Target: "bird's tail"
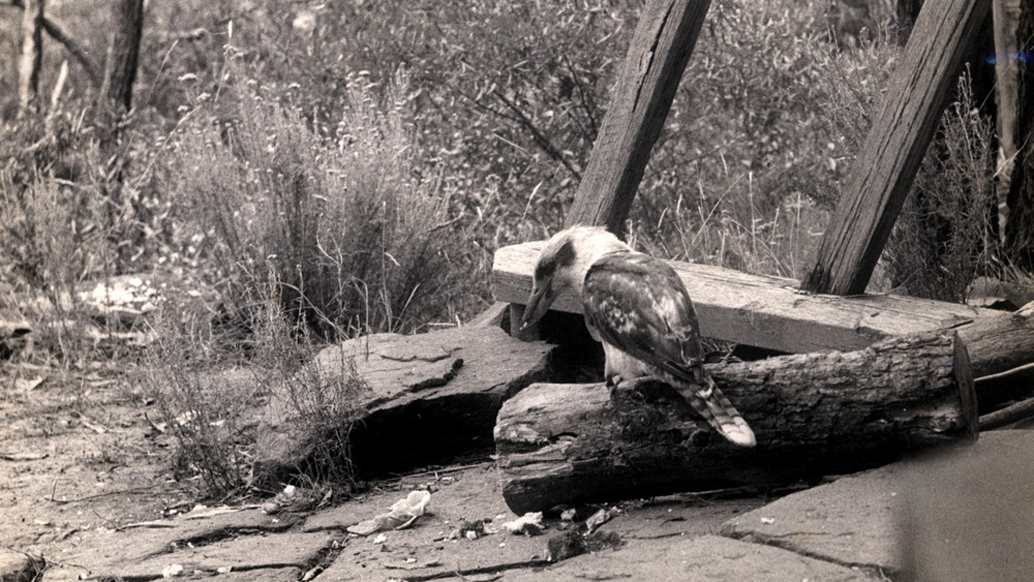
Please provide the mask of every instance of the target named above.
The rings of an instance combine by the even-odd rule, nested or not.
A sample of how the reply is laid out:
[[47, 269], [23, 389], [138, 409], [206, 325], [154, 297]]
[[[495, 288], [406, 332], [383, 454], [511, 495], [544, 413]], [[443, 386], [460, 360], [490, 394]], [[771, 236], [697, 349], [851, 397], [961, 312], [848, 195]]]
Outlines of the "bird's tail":
[[740, 446], [751, 447], [756, 445], [755, 435], [752, 430], [729, 400], [720, 390], [709, 375], [705, 375], [705, 387], [698, 386], [686, 387], [679, 390], [694, 410], [702, 416], [706, 421], [729, 441]]

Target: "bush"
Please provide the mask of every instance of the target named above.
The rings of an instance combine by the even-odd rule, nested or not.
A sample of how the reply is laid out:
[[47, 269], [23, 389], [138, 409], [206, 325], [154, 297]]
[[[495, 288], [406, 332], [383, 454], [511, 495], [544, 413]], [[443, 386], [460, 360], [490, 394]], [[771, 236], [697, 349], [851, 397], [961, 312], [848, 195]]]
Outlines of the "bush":
[[995, 154], [991, 121], [981, 116], [974, 101], [969, 75], [962, 75], [957, 86], [957, 101], [947, 108], [930, 149], [923, 161], [912, 190], [895, 225], [885, 253], [893, 285], [902, 288], [908, 295], [964, 303], [969, 285], [977, 275], [993, 273], [1001, 263], [996, 261], [997, 243], [991, 225], [996, 212], [993, 173]]
[[842, 50], [830, 39], [824, 5], [771, 0], [760, 6], [738, 0], [722, 0], [714, 2], [639, 191], [631, 222], [636, 238], [652, 252], [673, 258], [726, 266], [756, 273], [798, 278], [806, 267], [838, 197], [845, 163], [860, 145], [868, 125], [867, 117], [879, 98], [898, 51], [890, 42], [865, 42], [850, 50]]
[[256, 427], [264, 418], [288, 426], [287, 437], [310, 447], [306, 467], [297, 467], [295, 477], [304, 481], [339, 486], [350, 492], [355, 484], [349, 446], [350, 431], [358, 415], [359, 393], [366, 386], [356, 374], [353, 360], [343, 360], [332, 370], [324, 370], [311, 363], [319, 349], [305, 329], [290, 326], [275, 297], [275, 287], [269, 287], [263, 313], [258, 314], [253, 339], [260, 348], [247, 361], [222, 337], [178, 311], [177, 305], [167, 304], [160, 311], [155, 323], [157, 340], [149, 346], [137, 375], [147, 394], [155, 400], [163, 426], [177, 441], [175, 465], [180, 477], [199, 477], [201, 494], [214, 499], [238, 498], [256, 493], [271, 493], [263, 472], [252, 463]]
[[401, 69], [387, 89], [383, 105], [366, 76], [356, 75], [349, 80], [349, 101], [334, 129], [308, 125], [298, 107], [276, 101], [277, 88], [239, 88], [228, 117], [216, 117], [214, 109], [200, 109], [174, 136], [172, 167], [166, 185], [176, 216], [176, 239], [192, 263], [209, 270], [207, 278], [232, 298], [233, 321], [250, 329], [254, 324], [253, 306], [261, 306], [262, 290], [270, 273], [277, 282], [277, 301], [294, 322], [303, 322], [324, 339], [381, 331], [413, 332], [454, 309], [472, 276], [469, 271], [470, 252], [450, 213], [450, 195], [437, 168], [422, 162], [411, 121], [411, 95], [407, 76]]

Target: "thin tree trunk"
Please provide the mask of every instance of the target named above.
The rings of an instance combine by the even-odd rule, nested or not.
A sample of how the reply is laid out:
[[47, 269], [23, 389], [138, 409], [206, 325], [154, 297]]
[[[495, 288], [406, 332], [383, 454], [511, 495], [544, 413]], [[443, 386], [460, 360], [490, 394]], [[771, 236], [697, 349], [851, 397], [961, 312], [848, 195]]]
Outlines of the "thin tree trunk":
[[[64, 47], [79, 64], [87, 75], [94, 88], [100, 88], [100, 77], [96, 66], [88, 57], [84, 48], [66, 32], [64, 27], [51, 17], [47, 17], [44, 13], [42, 17], [43, 29], [48, 35]], [[25, 9], [25, 0], [10, 0], [10, 5], [18, 8]]]
[[[1013, 264], [1030, 273], [1034, 273], [1034, 146], [1031, 142], [1034, 137], [1034, 74], [1029, 63], [1025, 66], [1018, 66], [1016, 109], [1018, 115], [1016, 135], [1014, 139], [1017, 149], [1007, 197], [1008, 212], [1004, 235], [1006, 254]], [[1029, 59], [1034, 48], [1034, 9], [1029, 2], [1021, 2], [1016, 37], [1018, 42], [1016, 54], [1003, 57], [1017, 60], [1017, 65]]]
[[25, 0], [22, 23], [22, 49], [19, 64], [19, 115], [24, 114], [38, 108], [38, 100], [40, 73], [42, 62], [42, 44], [43, 16], [45, 0]]
[[115, 0], [112, 13], [113, 30], [106, 54], [102, 83], [98, 97], [98, 108], [100, 135], [100, 148], [107, 165], [104, 169], [106, 180], [100, 191], [105, 205], [106, 235], [110, 244], [118, 251], [113, 273], [118, 274], [126, 268], [131, 250], [138, 247], [142, 233], [134, 214], [139, 211], [140, 206], [124, 199], [123, 185], [130, 161], [120, 143], [121, 132], [124, 125], [121, 121], [132, 109], [132, 90], [136, 75], [143, 25], [143, 0]]

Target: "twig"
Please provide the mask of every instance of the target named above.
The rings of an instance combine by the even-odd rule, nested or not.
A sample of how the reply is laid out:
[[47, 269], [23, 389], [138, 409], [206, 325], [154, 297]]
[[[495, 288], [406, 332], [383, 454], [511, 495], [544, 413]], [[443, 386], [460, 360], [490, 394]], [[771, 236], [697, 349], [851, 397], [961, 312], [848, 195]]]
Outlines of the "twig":
[[417, 478], [427, 476], [433, 476], [437, 478], [440, 474], [446, 474], [464, 471], [470, 469], [474, 469], [485, 468], [494, 464], [494, 461], [481, 461], [468, 464], [455, 465], [438, 469], [432, 469], [420, 472], [394, 476], [386, 481], [399, 481], [406, 479]]
[[585, 86], [582, 82], [580, 77], [572, 64], [566, 54], [562, 54], [561, 56], [580, 95], [579, 105], [583, 110], [588, 121], [590, 134], [590, 143], [594, 142], [598, 135], [598, 122], [596, 118], [595, 100], [592, 98], [592, 94]]
[[563, 154], [552, 142], [545, 134], [543, 134], [515, 103], [508, 99], [497, 90], [490, 93], [512, 111], [519, 124], [523, 126], [531, 135], [533, 139], [546, 154], [563, 165], [577, 180], [581, 180], [581, 173], [575, 169]]
[[1023, 420], [1034, 417], [1034, 398], [1029, 398], [1000, 410], [981, 416], [978, 421], [979, 431], [991, 430]]
[[996, 381], [1029, 371], [1034, 371], [1034, 361], [1005, 371], [976, 378], [973, 382], [977, 383], [996, 382]]
[[118, 531], [122, 529], [116, 522], [101, 515], [94, 508], [90, 508], [90, 510], [95, 516], [111, 525], [111, 529]]
[[72, 499], [56, 499], [54, 496], [56, 492], [56, 486], [57, 480], [55, 480], [53, 486], [51, 496], [45, 499], [54, 503], [63, 504], [77, 503], [114, 495], [143, 493], [148, 492], [159, 485], [153, 485], [141, 487], [105, 492]]

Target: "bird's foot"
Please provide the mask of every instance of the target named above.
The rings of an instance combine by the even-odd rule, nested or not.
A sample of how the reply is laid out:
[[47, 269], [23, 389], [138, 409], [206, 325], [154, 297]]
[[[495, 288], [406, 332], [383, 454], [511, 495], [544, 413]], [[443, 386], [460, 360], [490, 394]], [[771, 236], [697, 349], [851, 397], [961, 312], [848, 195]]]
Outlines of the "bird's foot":
[[626, 396], [634, 392], [634, 388], [638, 385], [634, 381], [628, 380], [617, 374], [607, 377], [606, 382], [612, 398], [620, 396]]

